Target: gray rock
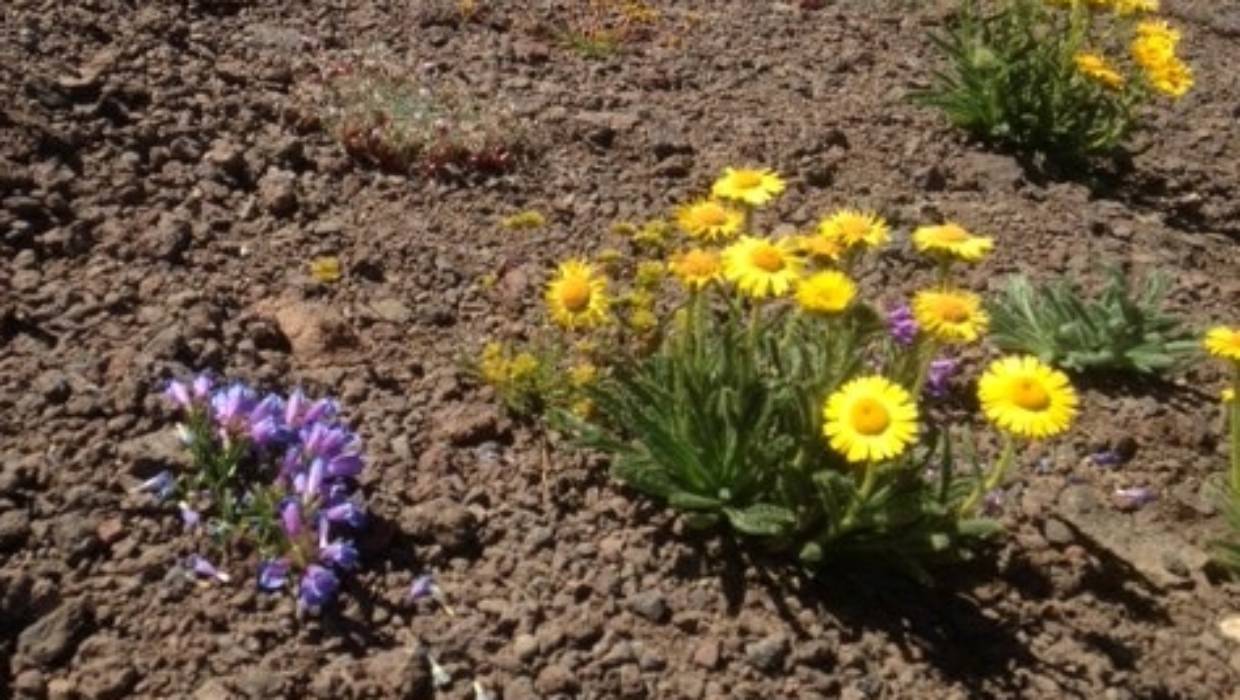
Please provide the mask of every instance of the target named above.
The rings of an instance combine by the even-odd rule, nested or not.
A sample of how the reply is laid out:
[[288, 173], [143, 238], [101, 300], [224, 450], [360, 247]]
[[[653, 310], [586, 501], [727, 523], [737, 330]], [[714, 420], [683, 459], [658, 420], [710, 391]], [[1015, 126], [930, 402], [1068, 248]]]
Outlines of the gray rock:
[[140, 249], [143, 254], [155, 260], [162, 260], [175, 263], [183, 261], [184, 253], [188, 251], [192, 243], [192, 228], [188, 221], [169, 216], [163, 216], [155, 227], [144, 233], [140, 239]]
[[544, 696], [550, 696], [560, 694], [571, 694], [577, 691], [579, 684], [571, 670], [559, 664], [551, 664], [542, 669], [535, 680], [534, 686], [537, 691]]
[[628, 608], [638, 615], [657, 624], [662, 624], [670, 618], [670, 610], [663, 595], [657, 591], [645, 591], [628, 596], [626, 603]]
[[1066, 545], [1071, 543], [1075, 540], [1075, 536], [1069, 527], [1062, 521], [1056, 518], [1050, 518], [1044, 524], [1043, 533], [1049, 543], [1056, 545]]
[[16, 652], [17, 660], [30, 662], [44, 668], [55, 665], [72, 654], [78, 644], [90, 631], [93, 625], [93, 610], [80, 599], [66, 602], [23, 630], [18, 637]]
[[41, 698], [45, 696], [47, 691], [47, 681], [43, 673], [36, 669], [28, 669], [17, 674], [13, 681], [12, 689], [18, 698]]
[[539, 648], [539, 641], [534, 635], [526, 634], [520, 634], [513, 640], [513, 651], [517, 658], [524, 663], [528, 663], [538, 654]]
[[376, 686], [379, 697], [392, 698], [430, 698], [432, 691], [432, 681], [430, 671], [424, 658], [403, 648], [396, 648], [368, 656], [363, 663], [363, 676]]
[[8, 552], [19, 548], [24, 545], [31, 531], [29, 516], [25, 509], [12, 509], [0, 514], [0, 552]]
[[789, 644], [787, 638], [782, 635], [772, 635], [756, 642], [745, 644], [745, 656], [749, 664], [761, 671], [769, 673], [777, 671], [781, 668], [789, 650]]
[[413, 316], [412, 311], [403, 303], [397, 299], [389, 298], [383, 298], [375, 301], [371, 303], [370, 307], [379, 317], [386, 321], [401, 324], [407, 323]]
[[477, 536], [478, 524], [477, 519], [471, 511], [457, 503], [444, 498], [440, 498], [403, 510], [401, 516], [401, 524], [412, 537], [420, 541], [437, 543], [448, 553], [464, 553], [474, 550], [478, 545]]
[[295, 186], [295, 180], [293, 174], [277, 169], [271, 169], [263, 176], [258, 185], [258, 196], [263, 207], [273, 215], [281, 218], [289, 216], [298, 209], [298, 199]]
[[693, 654], [692, 661], [696, 665], [709, 670], [713, 670], [718, 667], [720, 659], [720, 647], [718, 641], [713, 639], [705, 639], [700, 641]]

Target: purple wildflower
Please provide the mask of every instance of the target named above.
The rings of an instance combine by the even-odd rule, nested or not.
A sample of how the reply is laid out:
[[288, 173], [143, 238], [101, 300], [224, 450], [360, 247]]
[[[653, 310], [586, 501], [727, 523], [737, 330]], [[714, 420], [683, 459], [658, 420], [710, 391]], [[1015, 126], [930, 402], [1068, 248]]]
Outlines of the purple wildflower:
[[335, 566], [339, 569], [347, 571], [357, 568], [359, 558], [359, 554], [355, 545], [349, 540], [337, 539], [320, 548], [319, 557], [321, 562]]
[[1132, 487], [1130, 488], [1120, 488], [1115, 490], [1113, 495], [1118, 508], [1127, 511], [1139, 509], [1157, 500], [1158, 496], [1154, 490], [1147, 487]]
[[919, 328], [908, 305], [900, 305], [888, 313], [887, 320], [889, 333], [894, 341], [898, 344], [906, 347], [912, 345], [916, 338]]
[[1116, 467], [1122, 463], [1123, 458], [1117, 451], [1108, 449], [1100, 451], [1090, 455], [1089, 460], [1096, 466], [1104, 468]]
[[433, 576], [429, 574], [425, 574], [414, 579], [409, 590], [409, 598], [412, 600], [418, 600], [433, 596], [436, 590], [436, 586]]
[[227, 573], [220, 571], [209, 561], [205, 558], [196, 554], [192, 554], [187, 560], [187, 566], [196, 574], [201, 577], [208, 578], [213, 578], [225, 583], [229, 582], [231, 578]]
[[201, 521], [201, 514], [184, 501], [180, 501], [178, 506], [181, 518], [186, 529], [192, 530], [199, 526]]
[[364, 466], [360, 455], [351, 452], [337, 455], [328, 462], [325, 469], [328, 476], [335, 478], [351, 478], [357, 476], [362, 470]]
[[330, 523], [342, 523], [352, 528], [360, 528], [365, 524], [366, 518], [365, 511], [351, 500], [343, 500], [322, 510], [322, 516]]
[[301, 607], [316, 610], [333, 601], [338, 591], [339, 585], [339, 579], [329, 568], [316, 564], [310, 564], [302, 576], [299, 587], [299, 602]]
[[249, 417], [255, 406], [255, 396], [252, 390], [241, 384], [234, 384], [224, 389], [215, 393], [211, 401], [214, 418], [224, 434], [239, 434], [245, 431], [248, 426]]
[[1002, 489], [993, 489], [984, 495], [982, 510], [985, 514], [991, 517], [996, 517], [1002, 514], [1005, 500], [1005, 495]]
[[352, 433], [340, 427], [330, 426], [316, 422], [303, 429], [301, 438], [303, 449], [309, 457], [330, 459], [338, 454], [353, 441]]
[[304, 528], [301, 507], [297, 500], [292, 498], [288, 498], [283, 501], [279, 508], [279, 513], [283, 529], [287, 538], [291, 539], [295, 539], [302, 533]]
[[190, 388], [185, 383], [175, 380], [171, 380], [167, 385], [164, 391], [165, 397], [176, 406], [184, 410], [189, 410], [193, 404], [193, 399]]
[[297, 429], [301, 427], [308, 404], [307, 396], [299, 389], [295, 389], [289, 396], [284, 407], [284, 422], [291, 429]]
[[206, 401], [213, 387], [213, 383], [210, 377], [204, 373], [194, 378], [191, 385], [191, 391], [193, 396], [196, 401]]
[[282, 559], [265, 560], [259, 567], [258, 586], [261, 590], [270, 592], [277, 591], [284, 588], [287, 582], [290, 569], [289, 561]]
[[336, 402], [330, 399], [325, 398], [313, 403], [306, 411], [301, 420], [303, 424], [313, 423], [328, 419], [334, 418], [338, 412], [338, 406]]
[[926, 390], [929, 395], [936, 398], [942, 398], [949, 392], [951, 382], [958, 368], [958, 363], [954, 358], [946, 357], [931, 361], [928, 370], [927, 377]]
[[171, 496], [175, 488], [175, 478], [170, 471], [164, 470], [154, 476], [143, 481], [134, 488], [134, 491], [139, 492], [152, 493], [160, 500], [165, 500]]

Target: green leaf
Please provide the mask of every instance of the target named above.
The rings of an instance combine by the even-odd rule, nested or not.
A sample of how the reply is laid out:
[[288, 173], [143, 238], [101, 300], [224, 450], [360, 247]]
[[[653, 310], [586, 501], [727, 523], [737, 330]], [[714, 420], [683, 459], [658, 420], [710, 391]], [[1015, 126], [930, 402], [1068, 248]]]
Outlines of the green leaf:
[[769, 536], [776, 537], [788, 534], [797, 523], [795, 513], [787, 508], [771, 504], [759, 503], [743, 508], [724, 507], [723, 512], [733, 527], [742, 533], [755, 536]]

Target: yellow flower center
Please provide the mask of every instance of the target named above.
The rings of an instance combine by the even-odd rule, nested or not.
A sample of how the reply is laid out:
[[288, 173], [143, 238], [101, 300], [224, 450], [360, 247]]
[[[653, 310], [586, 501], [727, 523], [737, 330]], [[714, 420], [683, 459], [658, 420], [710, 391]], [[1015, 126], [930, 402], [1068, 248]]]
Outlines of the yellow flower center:
[[1051, 397], [1041, 383], [1031, 378], [1021, 378], [1014, 383], [1012, 394], [1013, 402], [1023, 409], [1030, 411], [1045, 411], [1051, 403]]
[[695, 213], [697, 221], [703, 226], [712, 227], [724, 226], [728, 221], [728, 216], [726, 211], [720, 206], [713, 204], [708, 204], [698, 209]]
[[781, 271], [785, 265], [784, 257], [780, 251], [772, 245], [764, 244], [751, 253], [751, 261], [754, 266], [768, 273], [776, 273]]
[[952, 224], [947, 224], [937, 228], [935, 238], [942, 243], [958, 243], [966, 241], [970, 238], [970, 234], [960, 226]]
[[583, 277], [571, 277], [564, 280], [560, 289], [560, 301], [569, 312], [578, 313], [585, 310], [590, 303], [592, 291], [588, 280]]
[[741, 189], [753, 189], [759, 187], [763, 182], [763, 177], [761, 173], [756, 171], [739, 171], [734, 174], [734, 184]]
[[1224, 341], [1229, 348], [1233, 350], [1240, 351], [1240, 332], [1230, 332], [1225, 336]]
[[971, 316], [968, 306], [964, 301], [953, 297], [942, 297], [937, 300], [935, 311], [937, 316], [945, 322], [955, 324], [959, 324], [967, 322]]
[[891, 422], [891, 417], [885, 406], [878, 400], [867, 397], [858, 400], [853, 404], [850, 414], [850, 420], [854, 429], [864, 435], [871, 436], [880, 434], [886, 430]]

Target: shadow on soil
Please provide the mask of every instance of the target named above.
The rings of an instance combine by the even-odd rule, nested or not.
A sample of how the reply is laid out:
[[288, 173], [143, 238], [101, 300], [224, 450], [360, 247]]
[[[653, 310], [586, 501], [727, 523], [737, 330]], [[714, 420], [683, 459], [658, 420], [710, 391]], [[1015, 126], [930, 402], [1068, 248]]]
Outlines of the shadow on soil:
[[[834, 571], [811, 578], [775, 555], [754, 554], [730, 537], [714, 539], [704, 535], [686, 542], [698, 552], [697, 561], [676, 573], [688, 577], [717, 575], [731, 615], [739, 614], [751, 587], [763, 589], [792, 634], [803, 640], [810, 637], [787, 602], [794, 598], [800, 607], [835, 620], [842, 630], [875, 630], [900, 647], [906, 658], [922, 658], [950, 680], [968, 688], [969, 697], [1018, 697], [1029, 690], [1027, 676], [1041, 676], [1070, 687], [1081, 672], [1077, 664], [1050, 662], [1029, 646], [1031, 640], [1039, 636], [1043, 622], [1037, 616], [1012, 616], [1012, 593], [1020, 603], [1063, 600], [1049, 574], [1016, 552], [1000, 570], [998, 549], [980, 553], [979, 559], [939, 573], [931, 586], [898, 574], [842, 564]], [[1158, 601], [1158, 588], [1133, 567], [1083, 536], [1078, 541], [1097, 563], [1081, 575], [1072, 595], [1088, 594], [1099, 602], [1121, 607], [1130, 619], [1169, 624], [1170, 618]], [[1115, 669], [1135, 669], [1141, 661], [1141, 651], [1122, 638], [1091, 629], [1074, 630], [1072, 638], [1107, 658]], [[1142, 698], [1174, 697], [1161, 687], [1145, 687]], [[1070, 626], [1070, 620], [1058, 615], [1056, 623]], [[973, 591], [1001, 604], [981, 600]]]

